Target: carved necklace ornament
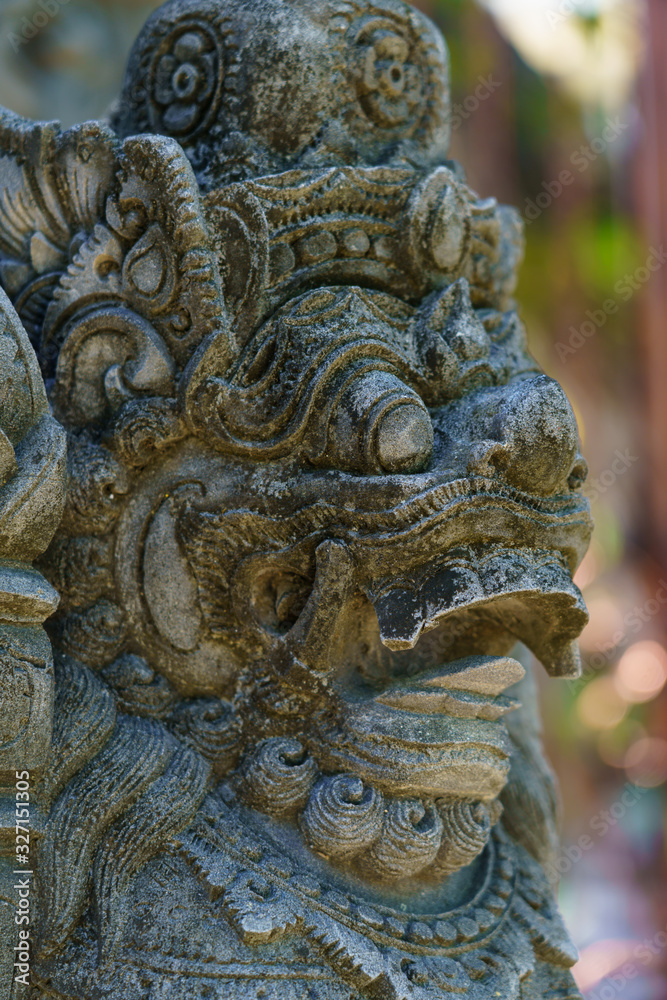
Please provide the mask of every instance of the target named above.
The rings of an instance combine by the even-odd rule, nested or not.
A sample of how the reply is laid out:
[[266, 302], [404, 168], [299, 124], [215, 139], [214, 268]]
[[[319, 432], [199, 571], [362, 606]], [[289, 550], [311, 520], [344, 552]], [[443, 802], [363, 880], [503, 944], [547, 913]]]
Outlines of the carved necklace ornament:
[[[35, 913], [32, 931], [32, 992], [15, 996], [118, 1000], [437, 1000], [577, 1000], [570, 968], [576, 959], [543, 869], [557, 848], [556, 793], [540, 744], [534, 688], [516, 643], [529, 647], [553, 678], [576, 677], [581, 665], [576, 642], [588, 615], [573, 578], [592, 530], [575, 418], [562, 389], [535, 366], [512, 295], [524, 246], [518, 214], [470, 191], [460, 167], [448, 159], [448, 53], [435, 27], [401, 0], [170, 0], [150, 18], [134, 49], [111, 124], [89, 123], [67, 131], [0, 112], [0, 630], [0, 817], [18, 769], [31, 771]], [[13, 814], [0, 828], [0, 892], [11, 898]], [[0, 912], [3, 939], [16, 940], [16, 926]]]

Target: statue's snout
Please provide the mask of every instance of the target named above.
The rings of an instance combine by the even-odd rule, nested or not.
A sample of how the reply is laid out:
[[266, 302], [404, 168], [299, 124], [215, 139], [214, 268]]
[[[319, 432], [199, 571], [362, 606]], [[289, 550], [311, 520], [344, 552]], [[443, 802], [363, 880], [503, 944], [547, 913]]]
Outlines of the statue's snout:
[[469, 473], [484, 474], [500, 474], [511, 485], [525, 492], [547, 496], [578, 488], [585, 481], [588, 470], [585, 462], [579, 453], [579, 441], [576, 417], [564, 391], [555, 380], [542, 374], [504, 388], [500, 397], [495, 392], [489, 399], [489, 406], [482, 422], [486, 437], [475, 446], [468, 468]]

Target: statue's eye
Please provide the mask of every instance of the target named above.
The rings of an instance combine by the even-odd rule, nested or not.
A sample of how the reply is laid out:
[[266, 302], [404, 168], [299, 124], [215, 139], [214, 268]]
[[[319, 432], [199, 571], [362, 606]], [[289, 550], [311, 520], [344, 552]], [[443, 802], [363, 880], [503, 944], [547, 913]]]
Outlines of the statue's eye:
[[334, 467], [369, 474], [413, 474], [423, 471], [431, 460], [434, 438], [432, 423], [427, 409], [418, 394], [393, 373], [375, 368], [365, 371], [350, 379], [346, 388], [340, 395], [330, 417], [327, 442], [326, 463]]
[[387, 98], [399, 98], [405, 89], [406, 83], [405, 65], [409, 56], [409, 48], [407, 42], [398, 35], [389, 33], [380, 33], [368, 48], [366, 55], [366, 72], [364, 82], [369, 91], [381, 90]]

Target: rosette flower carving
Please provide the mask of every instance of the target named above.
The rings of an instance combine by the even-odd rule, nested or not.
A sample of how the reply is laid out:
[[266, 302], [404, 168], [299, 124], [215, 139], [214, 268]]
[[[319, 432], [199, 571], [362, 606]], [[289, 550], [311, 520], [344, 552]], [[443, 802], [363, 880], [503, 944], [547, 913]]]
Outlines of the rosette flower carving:
[[201, 29], [193, 28], [172, 38], [168, 48], [158, 58], [155, 68], [155, 82], [153, 97], [165, 130], [174, 136], [183, 137], [192, 133], [204, 121], [216, 89], [220, 67], [219, 55], [211, 38]]
[[373, 25], [363, 31], [359, 40], [360, 48], [357, 89], [364, 112], [371, 121], [384, 128], [395, 128], [405, 123], [413, 114], [422, 97], [422, 78], [418, 67], [411, 62], [411, 47], [407, 39], [395, 30], [385, 26]]

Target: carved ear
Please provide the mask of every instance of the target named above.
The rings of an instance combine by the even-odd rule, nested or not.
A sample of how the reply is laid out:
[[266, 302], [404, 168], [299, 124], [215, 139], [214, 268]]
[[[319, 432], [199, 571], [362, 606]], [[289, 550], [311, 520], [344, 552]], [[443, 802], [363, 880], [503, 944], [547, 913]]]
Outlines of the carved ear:
[[175, 392], [175, 365], [162, 340], [149, 323], [130, 310], [110, 307], [100, 307], [87, 313], [71, 326], [59, 356], [54, 396], [54, 411], [71, 426], [80, 426], [101, 421], [110, 409], [119, 409], [125, 402], [142, 393], [170, 396]]

